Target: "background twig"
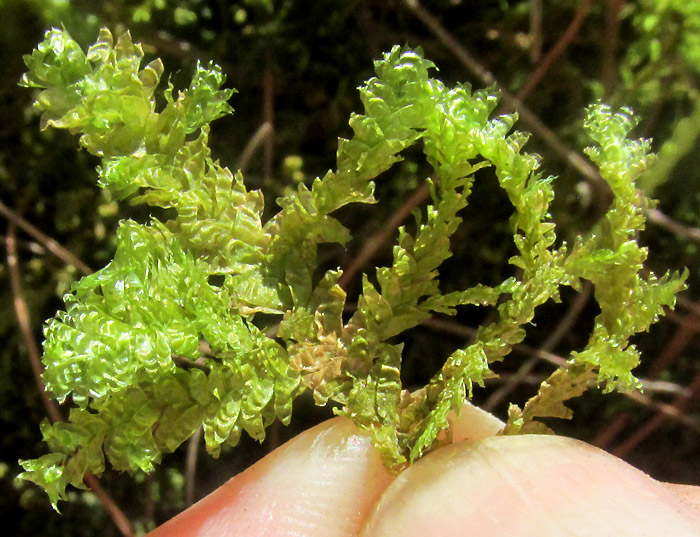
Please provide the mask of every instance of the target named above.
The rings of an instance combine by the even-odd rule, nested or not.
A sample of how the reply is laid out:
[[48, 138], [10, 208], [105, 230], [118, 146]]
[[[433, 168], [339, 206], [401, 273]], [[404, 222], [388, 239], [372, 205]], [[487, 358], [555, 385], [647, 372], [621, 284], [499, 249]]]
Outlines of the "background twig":
[[[30, 318], [23, 291], [16, 246], [15, 227], [14, 221], [10, 222], [6, 236], [7, 261], [14, 301], [16, 315], [22, 334], [37, 388], [52, 423], [63, 421], [63, 417], [55, 401], [48, 396], [42, 377], [43, 367], [41, 363], [41, 354], [32, 332]], [[124, 537], [133, 537], [135, 533], [127, 517], [101, 485], [99, 481], [94, 475], [86, 474], [85, 482], [95, 494], [114, 523]]]
[[85, 275], [92, 274], [92, 269], [53, 239], [40, 231], [34, 226], [28, 222], [15, 212], [0, 201], [0, 213], [4, 216], [12, 223], [33, 237], [48, 250], [68, 265], [73, 265]]
[[522, 102], [525, 101], [530, 94], [541, 81], [546, 74], [557, 59], [562, 55], [578, 33], [589, 11], [592, 0], [582, 0], [570, 24], [557, 42], [547, 53], [539, 63], [526, 82], [517, 92], [516, 99]]

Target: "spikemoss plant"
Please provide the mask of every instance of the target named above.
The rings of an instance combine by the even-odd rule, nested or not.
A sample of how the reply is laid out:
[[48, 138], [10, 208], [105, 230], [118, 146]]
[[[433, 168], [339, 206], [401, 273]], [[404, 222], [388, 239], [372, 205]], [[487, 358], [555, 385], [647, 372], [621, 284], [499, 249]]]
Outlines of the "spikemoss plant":
[[[35, 103], [44, 127], [65, 128], [80, 136], [81, 147], [102, 158], [98, 184], [119, 198], [172, 210], [173, 218], [142, 223], [124, 219], [119, 226], [114, 261], [80, 281], [65, 298], [66, 308], [45, 324], [45, 385], [59, 401], [73, 400], [69, 422], [41, 425], [51, 454], [23, 463], [23, 477], [44, 487], [55, 505], [70, 484], [81, 488], [85, 472], [101, 474], [107, 459], [115, 469], [151, 471], [163, 452], [173, 451], [202, 425], [207, 448], [215, 456], [223, 443], [235, 445], [243, 431], [261, 441], [272, 421], [289, 422], [294, 398], [309, 389], [319, 405], [329, 404], [370, 434], [388, 466], [398, 470], [440, 444], [449, 412], [458, 410], [491, 373], [490, 363], [503, 359], [523, 338], [539, 304], [558, 299], [561, 286], [579, 288], [583, 279], [593, 283], [600, 310], [589, 343], [545, 382], [523, 409], [512, 405], [504, 434], [547, 430], [538, 417], [569, 417], [564, 401], [583, 392], [593, 380], [607, 391], [638, 387], [632, 372], [640, 357], [628, 339], [654, 322], [683, 286], [683, 275], [640, 276], [647, 251], [635, 242], [648, 202], [633, 183], [650, 163], [649, 143], [626, 138], [636, 122], [630, 110], [613, 111], [601, 103], [589, 107], [585, 127], [595, 144], [587, 152], [614, 193], [614, 200], [596, 230], [570, 245], [558, 244], [548, 210], [553, 197], [552, 178], [539, 173], [539, 157], [521, 151], [529, 136], [513, 130], [516, 114], [489, 118], [498, 101], [497, 92], [460, 85], [450, 88], [430, 76], [431, 63], [417, 50], [395, 47], [375, 63], [376, 76], [359, 89], [365, 112], [351, 115], [352, 138], [339, 140], [336, 169], [277, 200], [280, 212], [264, 222], [262, 193], [246, 189], [241, 173], [233, 173], [213, 159], [208, 146], [209, 122], [231, 112], [221, 70], [216, 65], [197, 66], [189, 88], [176, 92], [168, 82], [162, 110], [157, 111], [154, 96], [164, 69], [159, 59], [142, 68], [143, 51], [126, 33], [117, 40], [105, 29], [86, 55], [65, 31], [53, 30], [26, 60], [29, 70], [21, 84], [40, 89]], [[376, 286], [365, 276], [355, 312], [345, 317], [345, 295], [336, 269], [315, 278], [319, 243], [347, 243], [351, 233], [331, 215], [350, 203], [374, 203], [374, 179], [401, 159], [402, 150], [419, 143], [434, 172], [430, 181], [431, 204], [416, 215], [416, 233], [400, 228], [391, 265], [376, 268]], [[499, 284], [443, 293], [438, 286], [438, 267], [451, 255], [450, 238], [461, 222], [477, 169], [490, 166], [514, 209], [510, 224], [517, 253], [509, 260], [518, 274]], [[395, 337], [437, 313], [450, 315], [467, 303], [497, 307], [497, 320], [480, 328], [473, 343], [453, 353], [426, 386], [411, 393], [402, 388], [400, 377], [402, 346]], [[266, 330], [278, 325], [274, 338]]]

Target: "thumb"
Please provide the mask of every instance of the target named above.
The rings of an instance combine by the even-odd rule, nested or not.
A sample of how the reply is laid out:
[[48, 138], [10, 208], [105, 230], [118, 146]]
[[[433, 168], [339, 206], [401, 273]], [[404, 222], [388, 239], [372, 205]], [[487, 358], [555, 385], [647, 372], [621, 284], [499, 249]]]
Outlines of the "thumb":
[[256, 536], [355, 537], [378, 498], [392, 478], [382, 464], [378, 451], [372, 447], [371, 439], [358, 431], [349, 419], [335, 418], [305, 432], [285, 444], [190, 508], [150, 533], [147, 537], [179, 537]]
[[622, 461], [598, 449], [578, 441], [552, 436], [525, 435], [516, 437], [500, 436], [448, 446], [429, 455], [402, 473], [387, 489], [361, 535], [365, 537], [438, 535], [445, 537], [476, 535], [481, 537], [602, 536], [630, 537], [671, 535], [681, 537], [700, 536], [700, 516], [665, 487]]

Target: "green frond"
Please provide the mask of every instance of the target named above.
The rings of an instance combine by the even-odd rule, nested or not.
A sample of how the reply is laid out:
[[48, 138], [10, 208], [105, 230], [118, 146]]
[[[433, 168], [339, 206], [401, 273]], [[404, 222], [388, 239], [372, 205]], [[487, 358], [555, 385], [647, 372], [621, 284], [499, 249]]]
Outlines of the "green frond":
[[[223, 444], [236, 445], [243, 431], [261, 441], [273, 420], [289, 421], [295, 396], [310, 388], [318, 405], [329, 404], [371, 434], [387, 465], [397, 470], [439, 445], [450, 412], [459, 410], [492, 373], [489, 365], [504, 358], [523, 339], [539, 305], [559, 299], [560, 286], [578, 287], [581, 279], [592, 281], [601, 311], [587, 347], [573, 354], [568, 366], [555, 372], [522, 410], [512, 406], [505, 433], [546, 430], [537, 418], [570, 416], [563, 402], [583, 392], [595, 379], [607, 389], [634, 387], [638, 352], [627, 340], [656, 320], [684, 284], [681, 275], [640, 276], [647, 252], [636, 243], [635, 234], [642, 229], [648, 202], [633, 184], [650, 163], [648, 142], [627, 139], [636, 119], [628, 109], [615, 113], [601, 103], [590, 107], [585, 127], [597, 145], [587, 150], [615, 194], [613, 203], [597, 229], [571, 246], [558, 246], [549, 208], [554, 196], [551, 178], [539, 172], [540, 158], [522, 151], [529, 135], [513, 130], [517, 114], [490, 117], [498, 102], [498, 92], [459, 85], [451, 89], [430, 75], [434, 65], [417, 50], [395, 47], [375, 63], [376, 75], [359, 89], [365, 113], [350, 116], [353, 137], [339, 141], [336, 168], [308, 186], [302, 183], [277, 201], [281, 211], [263, 223], [264, 197], [210, 157], [208, 123], [232, 111], [220, 68], [197, 65], [190, 87], [178, 92], [168, 83], [162, 110], [157, 110], [154, 96], [164, 69], [158, 59], [141, 69], [143, 51], [126, 33], [115, 42], [106, 29], [85, 55], [65, 31], [53, 30], [26, 60], [29, 69], [21, 84], [40, 89], [36, 103], [44, 126], [70, 129], [88, 151], [102, 158], [98, 181], [118, 198], [173, 210], [171, 220], [120, 223], [114, 260], [98, 272], [82, 279], [65, 298], [66, 309], [45, 324], [45, 385], [57, 399], [74, 401], [69, 421], [42, 427], [52, 454], [23, 463], [25, 478], [44, 486], [54, 504], [65, 497], [66, 485], [81, 486], [85, 472], [102, 473], [106, 460], [116, 469], [150, 471], [163, 452], [171, 452], [202, 426], [208, 451], [216, 456]], [[376, 285], [365, 275], [354, 314], [344, 318], [345, 298], [336, 269], [317, 277], [317, 247], [322, 243], [345, 244], [352, 235], [332, 214], [351, 203], [374, 203], [374, 179], [403, 158], [402, 151], [418, 143], [434, 172], [429, 180], [431, 199], [424, 212], [416, 212], [415, 233], [400, 228], [391, 263], [376, 270]], [[516, 253], [509, 261], [515, 274], [501, 283], [442, 293], [439, 268], [452, 254], [451, 239], [465, 216], [476, 172], [489, 167], [513, 208], [510, 224]], [[472, 344], [454, 352], [426, 386], [410, 393], [401, 385], [402, 344], [395, 338], [436, 314], [452, 315], [464, 304], [495, 307], [495, 322], [479, 328]], [[268, 335], [259, 314], [278, 316], [275, 337]]]

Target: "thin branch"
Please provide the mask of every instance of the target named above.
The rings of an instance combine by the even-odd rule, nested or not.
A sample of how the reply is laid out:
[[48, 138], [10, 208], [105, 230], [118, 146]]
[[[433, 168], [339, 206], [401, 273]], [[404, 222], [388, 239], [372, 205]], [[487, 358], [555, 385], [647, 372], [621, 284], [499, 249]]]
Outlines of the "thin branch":
[[263, 116], [264, 123], [270, 125], [271, 131], [264, 139], [263, 158], [263, 176], [264, 180], [269, 181], [272, 176], [274, 157], [274, 76], [268, 60], [268, 64], [263, 73]]
[[272, 134], [272, 124], [265, 122], [263, 122], [248, 142], [240, 156], [236, 165], [237, 169], [244, 171], [254, 154], [262, 143]]
[[[436, 318], [424, 320], [421, 324], [430, 328], [462, 337], [466, 339], [473, 339], [477, 333], [477, 329], [463, 325], [454, 321]], [[512, 349], [525, 354], [533, 355], [557, 367], [566, 367], [567, 360], [550, 352], [540, 349], [536, 349], [528, 345], [522, 344], [513, 345]]]
[[630, 420], [630, 415], [628, 411], [619, 413], [603, 427], [599, 429], [597, 433], [590, 443], [602, 449], [608, 449], [620, 435], [628, 424]]
[[691, 310], [684, 315], [670, 309], [664, 313], [667, 318], [677, 325], [685, 327], [690, 333], [700, 333], [700, 317], [696, 311]]
[[154, 490], [155, 473], [151, 472], [144, 476], [144, 490], [143, 494], [144, 500], [143, 516], [147, 524], [153, 526], [155, 525], [155, 510], [156, 504], [153, 492]]
[[669, 407], [668, 411], [658, 410], [652, 418], [647, 420], [631, 435], [612, 450], [613, 454], [621, 458], [625, 457], [643, 441], [651, 435], [666, 422], [669, 418], [673, 417], [682, 416], [686, 408], [692, 400], [700, 391], [700, 373], [699, 371], [687, 387], [688, 393], [677, 396]]
[[649, 221], [670, 232], [681, 237], [698, 242], [700, 242], [700, 228], [686, 226], [669, 217], [659, 210], [654, 208], [647, 210], [646, 214]]
[[[652, 399], [643, 393], [637, 392], [630, 392], [627, 397], [653, 410], [656, 410], [657, 414], [662, 414], [665, 418], [671, 419], [680, 423], [697, 433], [700, 433], [700, 421], [696, 418], [686, 415], [678, 408], [672, 404], [657, 402]], [[691, 390], [684, 388], [682, 397], [689, 397]]]
[[540, 60], [542, 49], [543, 36], [542, 27], [543, 11], [542, 0], [530, 0], [529, 4], [530, 8], [529, 17], [530, 32], [531, 40], [529, 50], [531, 62], [536, 63]]
[[[676, 319], [677, 325], [675, 332], [662, 351], [657, 357], [648, 372], [648, 377], [652, 379], [656, 378], [665, 370], [671, 367], [691, 342], [698, 328], [697, 323], [696, 312], [690, 308], [684, 316], [678, 316], [680, 320]], [[670, 412], [657, 412], [656, 416], [652, 419], [645, 422], [636, 432], [631, 435], [616, 448], [622, 456], [630, 452], [640, 442], [663, 423]], [[595, 440], [595, 444], [603, 448], [608, 448], [623, 431], [625, 426], [632, 420], [628, 412], [623, 412], [610, 422], [600, 431]], [[688, 397], [692, 395], [692, 388], [687, 388], [684, 393], [679, 393], [672, 405], [676, 414], [682, 414], [681, 410], [687, 403]]]
[[677, 301], [678, 305], [685, 309], [694, 314], [696, 319], [700, 319], [700, 304], [691, 300], [687, 298], [681, 294], [681, 295], [677, 297]]
[[112, 520], [124, 537], [135, 537], [136, 534], [129, 520], [117, 504], [102, 486], [97, 477], [89, 473], [85, 474], [84, 481], [97, 497]]
[[61, 413], [56, 402], [48, 396], [42, 377], [43, 367], [41, 363], [41, 354], [32, 332], [29, 312], [23, 292], [16, 245], [15, 226], [12, 221], [8, 228], [6, 237], [7, 261], [16, 317], [19, 325], [28, 355], [36, 386], [48, 414], [52, 422], [62, 421]]
[[609, 96], [615, 84], [617, 70], [616, 63], [616, 57], [620, 25], [620, 14], [626, 0], [607, 0], [608, 6], [606, 14], [604, 40], [602, 66], [602, 80], [605, 91], [605, 95]]
[[[678, 420], [690, 424], [691, 428], [700, 430], [700, 419], [695, 418], [681, 414], [669, 404], [655, 401], [643, 392], [634, 391], [629, 393], [629, 397], [639, 403], [650, 408], [663, 411], [670, 415], [677, 416]], [[682, 395], [686, 396], [691, 392], [685, 387], [671, 382], [659, 381], [642, 381], [644, 391], [652, 392], [656, 394], [665, 394]], [[525, 384], [538, 385], [548, 378], [543, 374], [529, 374], [518, 379]], [[506, 382], [518, 374], [514, 374], [504, 373], [497, 376], [484, 379], [484, 385], [491, 385]], [[486, 410], [482, 405], [482, 409]]]
[[592, 0], [582, 0], [571, 22], [558, 41], [547, 53], [537, 66], [523, 86], [519, 89], [516, 97], [520, 102], [525, 101], [530, 94], [541, 81], [544, 76], [555, 62], [566, 50], [578, 33], [583, 22], [586, 18], [588, 14]]
[[[441, 332], [448, 333], [467, 339], [473, 339], [477, 332], [476, 328], [466, 326], [451, 320], [434, 319], [423, 320], [422, 325]], [[689, 388], [673, 383], [643, 378], [638, 378], [645, 392], [664, 394], [672, 394], [678, 397], [689, 397], [693, 391]], [[557, 367], [567, 367], [568, 361], [563, 357], [542, 349], [538, 349], [523, 343], [513, 345], [513, 350], [523, 354], [533, 356]], [[638, 397], [638, 392], [621, 392], [626, 396], [638, 402], [642, 402], [642, 398]], [[655, 408], [661, 409], [661, 404], [654, 403]], [[675, 412], [668, 412], [669, 416]]]
[[379, 230], [368, 239], [364, 241], [361, 249], [352, 260], [347, 267], [343, 269], [343, 273], [338, 282], [341, 287], [345, 288], [354, 277], [392, 235], [395, 231], [408, 216], [412, 210], [420, 205], [429, 197], [430, 193], [429, 185], [426, 180], [412, 194], [389, 218], [380, 228]]
[[[63, 417], [55, 401], [48, 396], [41, 376], [43, 371], [39, 349], [32, 333], [29, 312], [23, 292], [17, 254], [15, 231], [15, 223], [11, 219], [5, 240], [7, 251], [7, 261], [14, 301], [16, 315], [29, 357], [37, 388], [50, 419], [52, 423], [63, 421]], [[97, 497], [112, 520], [124, 537], [134, 537], [135, 533], [128, 519], [111, 497], [103, 488], [96, 477], [91, 474], [86, 474], [84, 480]]]
[[10, 222], [30, 235], [34, 238], [47, 249], [68, 265], [74, 265], [82, 274], [87, 275], [93, 273], [92, 269], [56, 241], [43, 233], [23, 218], [0, 201], [0, 213], [7, 218]]
[[266, 440], [267, 440], [266, 445], [267, 444], [266, 448], [268, 453], [273, 451], [278, 448], [281, 444], [281, 423], [279, 420], [275, 420], [270, 426], [267, 433]]
[[[697, 332], [700, 331], [700, 324], [693, 314], [691, 313], [685, 316], [678, 316], [680, 319], [674, 319], [677, 323], [677, 328], [649, 369], [647, 375], [651, 378], [658, 378], [664, 371], [669, 369], [688, 346]], [[677, 317], [672, 312], [669, 316]]]
[[[591, 294], [591, 287], [590, 283], [586, 282], [581, 293], [576, 298], [571, 305], [556, 327], [543, 343], [538, 352], [550, 352], [554, 349], [570, 330], [578, 318], [589, 299]], [[491, 411], [509, 394], [514, 390], [524, 377], [530, 374], [539, 361], [537, 357], [533, 356], [520, 367], [517, 372], [513, 375], [497, 390], [492, 394], [482, 408], [487, 411]]]
[[195, 500], [195, 494], [196, 472], [200, 442], [202, 435], [202, 427], [199, 426], [188, 442], [186, 459], [185, 482], [186, 486], [185, 495], [185, 503], [187, 507], [191, 506]]
[[[665, 370], [671, 367], [691, 341], [698, 328], [696, 313], [692, 308], [688, 308], [688, 313], [682, 316], [678, 315], [673, 312], [667, 312], [668, 316], [676, 322], [678, 326], [675, 332], [662, 351], [653, 362], [647, 373], [647, 377], [651, 383]], [[629, 423], [632, 417], [629, 412], [621, 412], [600, 429], [592, 443], [603, 449], [609, 448], [624, 430]], [[681, 395], [686, 395], [690, 392], [686, 389]]]

